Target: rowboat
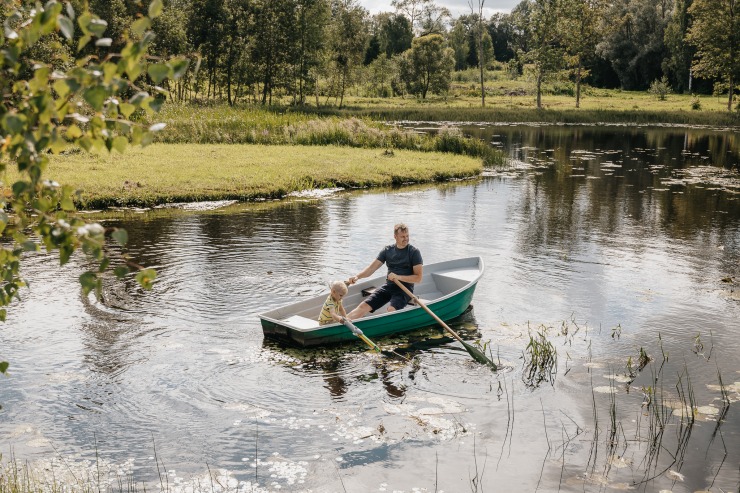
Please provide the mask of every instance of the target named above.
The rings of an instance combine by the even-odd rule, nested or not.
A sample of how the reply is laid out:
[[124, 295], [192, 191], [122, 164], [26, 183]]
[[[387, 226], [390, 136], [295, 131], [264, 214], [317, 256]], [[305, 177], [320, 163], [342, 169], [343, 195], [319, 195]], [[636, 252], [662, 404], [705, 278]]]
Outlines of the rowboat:
[[[415, 285], [414, 294], [444, 322], [453, 319], [464, 313], [470, 305], [477, 283], [484, 271], [483, 259], [479, 257], [471, 257], [424, 265], [423, 281]], [[335, 323], [319, 326], [318, 316], [328, 293], [259, 314], [265, 337], [284, 341], [304, 347], [339, 343], [357, 339], [343, 324]], [[409, 331], [436, 324], [432, 316], [420, 306], [410, 305], [403, 309], [387, 313], [387, 304], [373, 313], [352, 322], [367, 336], [372, 339]], [[385, 284], [385, 276], [380, 276], [351, 285], [342, 303], [348, 313], [375, 289]]]

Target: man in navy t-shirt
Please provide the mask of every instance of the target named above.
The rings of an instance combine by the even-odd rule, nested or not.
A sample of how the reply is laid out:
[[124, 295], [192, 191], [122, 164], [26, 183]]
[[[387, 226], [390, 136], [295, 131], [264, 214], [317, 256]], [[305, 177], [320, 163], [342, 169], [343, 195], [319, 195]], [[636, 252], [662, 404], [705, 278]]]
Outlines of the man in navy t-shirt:
[[423, 271], [423, 263], [420, 251], [415, 247], [409, 244], [409, 236], [408, 227], [402, 223], [394, 225], [394, 233], [395, 243], [384, 247], [373, 262], [358, 274], [349, 278], [347, 282], [352, 285], [359, 279], [368, 277], [385, 263], [388, 269], [387, 282], [375, 291], [347, 315], [349, 319], [354, 320], [378, 309], [390, 301], [388, 312], [404, 308], [411, 298], [397, 286], [394, 281], [399, 280], [413, 293], [414, 283], [421, 282]]

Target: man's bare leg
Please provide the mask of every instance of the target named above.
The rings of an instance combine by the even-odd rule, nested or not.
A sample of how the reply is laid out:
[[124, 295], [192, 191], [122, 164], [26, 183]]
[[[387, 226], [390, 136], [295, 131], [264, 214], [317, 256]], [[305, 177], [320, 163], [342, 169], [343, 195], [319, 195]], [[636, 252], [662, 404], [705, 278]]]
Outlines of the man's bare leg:
[[347, 314], [347, 319], [354, 320], [360, 318], [364, 316], [372, 310], [372, 307], [363, 301], [357, 307]]

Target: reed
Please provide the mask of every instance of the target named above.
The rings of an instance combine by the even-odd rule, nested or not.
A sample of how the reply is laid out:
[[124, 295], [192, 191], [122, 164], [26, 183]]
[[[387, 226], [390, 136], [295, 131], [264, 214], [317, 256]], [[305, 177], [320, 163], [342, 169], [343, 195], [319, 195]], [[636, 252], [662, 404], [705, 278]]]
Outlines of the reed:
[[323, 115], [300, 112], [293, 109], [269, 109], [246, 106], [233, 107], [222, 105], [204, 107], [170, 104], [156, 116], [158, 121], [166, 124], [165, 129], [156, 135], [157, 142], [170, 143], [293, 145], [324, 146], [338, 146], [412, 150], [424, 152], [443, 152], [481, 158], [486, 165], [498, 165], [504, 162], [503, 153], [480, 140], [466, 137], [458, 129], [443, 127], [436, 133], [421, 133], [376, 121], [366, 115]]
[[539, 330], [533, 336], [530, 329], [529, 338], [529, 342], [524, 351], [524, 368], [522, 377], [526, 385], [534, 388], [544, 381], [548, 381], [553, 386], [557, 372], [557, 365], [558, 353], [552, 342], [548, 340], [546, 335], [547, 329], [545, 326], [540, 326]]

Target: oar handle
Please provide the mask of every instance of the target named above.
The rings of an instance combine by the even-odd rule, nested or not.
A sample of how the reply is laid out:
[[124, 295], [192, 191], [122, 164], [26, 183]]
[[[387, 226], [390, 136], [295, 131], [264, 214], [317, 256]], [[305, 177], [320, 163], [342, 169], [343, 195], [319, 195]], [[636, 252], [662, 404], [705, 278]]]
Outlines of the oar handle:
[[416, 296], [401, 282], [397, 279], [394, 279], [395, 284], [400, 288], [428, 313], [451, 335], [460, 342], [464, 344], [464, 342], [458, 334], [454, 331], [432, 311]]

